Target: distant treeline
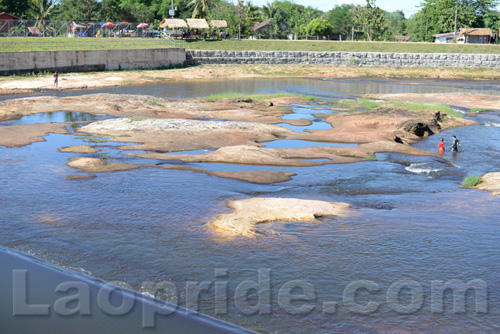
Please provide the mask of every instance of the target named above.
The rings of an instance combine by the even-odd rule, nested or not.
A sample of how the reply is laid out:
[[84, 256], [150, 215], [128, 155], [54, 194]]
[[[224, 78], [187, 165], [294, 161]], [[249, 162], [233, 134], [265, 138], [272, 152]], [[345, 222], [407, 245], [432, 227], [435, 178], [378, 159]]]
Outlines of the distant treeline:
[[[326, 12], [307, 6], [300, 5], [288, 0], [276, 0], [260, 7], [252, 4], [251, 0], [238, 0], [237, 4], [229, 0], [174, 0], [175, 16], [181, 18], [200, 17], [208, 20], [217, 19], [226, 20], [229, 26], [228, 31], [235, 37], [240, 30], [242, 35], [253, 35], [251, 27], [271, 17], [272, 21], [265, 29], [266, 34], [282, 35], [291, 33], [300, 35], [319, 36], [341, 35], [342, 39], [367, 40], [394, 40], [395, 35], [410, 35], [412, 41], [433, 41], [433, 34], [453, 32], [455, 25], [455, 12], [457, 19], [457, 27], [491, 28], [495, 34], [500, 26], [500, 17], [496, 7], [498, 0], [423, 0], [417, 8], [418, 12], [407, 19], [402, 11], [388, 12], [381, 9], [376, 5], [375, 0], [366, 0], [366, 5], [352, 5], [348, 4], [338, 5]], [[169, 17], [172, 0], [0, 0], [0, 11], [4, 11], [25, 19], [80, 21], [145, 22], [158, 24], [163, 18]]]

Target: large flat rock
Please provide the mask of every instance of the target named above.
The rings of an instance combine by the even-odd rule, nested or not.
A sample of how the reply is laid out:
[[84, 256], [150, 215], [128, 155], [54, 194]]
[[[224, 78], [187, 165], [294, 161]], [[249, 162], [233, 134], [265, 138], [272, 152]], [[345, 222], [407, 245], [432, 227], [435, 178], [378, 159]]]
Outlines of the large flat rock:
[[322, 217], [337, 216], [343, 214], [350, 206], [349, 204], [314, 200], [307, 200], [292, 198], [263, 198], [258, 197], [242, 200], [236, 200], [230, 201], [226, 204], [234, 210], [232, 213], [220, 215], [209, 224], [214, 230], [227, 236], [236, 236], [255, 237], [256, 224], [277, 221], [294, 221], [317, 222], [317, 218]]

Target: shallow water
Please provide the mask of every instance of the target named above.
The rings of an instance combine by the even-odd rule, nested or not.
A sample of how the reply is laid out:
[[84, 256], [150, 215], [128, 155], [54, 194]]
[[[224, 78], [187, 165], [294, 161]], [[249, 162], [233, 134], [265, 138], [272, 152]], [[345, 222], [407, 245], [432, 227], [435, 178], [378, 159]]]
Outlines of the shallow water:
[[[479, 125], [448, 130], [418, 142], [416, 147], [436, 153], [439, 137], [444, 137], [448, 147], [454, 133], [463, 142], [459, 154], [445, 153], [444, 159], [394, 154], [378, 154], [379, 161], [369, 161], [353, 164], [306, 167], [269, 167], [200, 163], [181, 163], [188, 166], [218, 171], [279, 170], [298, 174], [288, 182], [266, 185], [260, 185], [192, 172], [146, 168], [130, 171], [99, 174], [95, 179], [65, 180], [76, 171], [64, 165], [69, 157], [106, 155], [113, 161], [136, 163], [166, 163], [124, 156], [116, 147], [120, 143], [98, 143], [103, 152], [87, 155], [57, 152], [63, 146], [88, 144], [87, 139], [72, 135], [49, 134], [45, 140], [22, 148], [0, 148], [0, 192], [2, 232], [0, 244], [28, 253], [58, 265], [108, 281], [125, 281], [138, 291], [152, 293], [144, 282], [168, 280], [178, 285], [181, 301], [186, 281], [228, 282], [229, 305], [227, 314], [217, 314], [219, 318], [262, 333], [385, 333], [394, 332], [417, 333], [494, 333], [500, 331], [498, 320], [500, 295], [499, 230], [500, 199], [485, 192], [459, 188], [463, 177], [498, 171], [500, 130], [488, 124], [500, 123], [500, 112], [490, 111], [474, 116]], [[322, 218], [320, 223], [285, 222], [258, 225], [259, 238], [223, 239], [205, 225], [215, 215], [230, 211], [225, 206], [226, 200], [247, 198], [254, 196], [289, 197], [347, 202], [353, 206], [352, 212], [341, 218]], [[476, 83], [430, 80], [369, 80], [347, 79], [327, 81], [294, 79], [284, 80], [227, 82], [217, 88], [235, 87], [244, 91], [295, 91], [333, 98], [371, 92], [408, 92], [464, 91], [474, 88], [492, 94], [499, 94], [492, 87], [500, 84], [489, 82]], [[431, 285], [434, 280], [483, 280], [488, 287], [488, 312], [474, 313], [473, 295], [467, 295], [466, 313], [454, 313], [448, 294], [444, 313], [431, 311]], [[271, 270], [272, 314], [245, 314], [234, 305], [235, 288], [245, 280], [258, 280], [258, 269]], [[387, 292], [394, 283], [404, 279], [413, 281], [422, 287], [424, 298], [420, 309], [410, 314], [400, 314], [385, 302]], [[316, 299], [293, 302], [297, 306], [308, 304], [316, 308], [305, 314], [291, 314], [289, 308], [280, 308], [278, 296], [280, 288], [291, 280], [307, 281], [314, 287]], [[176, 97], [215, 93], [214, 85], [207, 83], [183, 84], [174, 90], [172, 85], [114, 89], [121, 93], [142, 93], [146, 90], [159, 96]], [[358, 315], [341, 302], [347, 286], [357, 280], [368, 280], [378, 285], [379, 291], [360, 290], [357, 296], [360, 305], [374, 300], [382, 305], [370, 315]], [[200, 294], [200, 310], [214, 316], [213, 291]], [[311, 113], [315, 107], [296, 106], [297, 113]], [[263, 144], [291, 146], [299, 144], [282, 140]], [[408, 291], [403, 289], [401, 294], [402, 304], [410, 303]], [[325, 302], [338, 302], [337, 313], [332, 313]], [[227, 275], [216, 276], [216, 269], [227, 270]], [[195, 150], [192, 154], [207, 153]]]
[[39, 113], [31, 115], [23, 116], [19, 119], [15, 120], [0, 122], [0, 126], [21, 125], [26, 125], [44, 123], [52, 123], [75, 122], [86, 122], [109, 119], [114, 117], [109, 116], [97, 115], [81, 112], [58, 111], [58, 112]]

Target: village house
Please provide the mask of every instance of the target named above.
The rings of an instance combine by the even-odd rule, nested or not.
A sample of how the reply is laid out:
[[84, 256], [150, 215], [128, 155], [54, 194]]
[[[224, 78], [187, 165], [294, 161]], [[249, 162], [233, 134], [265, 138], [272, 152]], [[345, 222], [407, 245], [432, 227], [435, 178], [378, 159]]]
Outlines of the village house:
[[0, 33], [6, 33], [13, 27], [17, 25], [17, 21], [20, 18], [16, 16], [5, 12], [0, 12]]
[[490, 28], [462, 28], [455, 34], [454, 32], [432, 35], [435, 39], [435, 43], [452, 43], [456, 37], [456, 43], [479, 44], [487, 44], [491, 43], [492, 38], [494, 37]]

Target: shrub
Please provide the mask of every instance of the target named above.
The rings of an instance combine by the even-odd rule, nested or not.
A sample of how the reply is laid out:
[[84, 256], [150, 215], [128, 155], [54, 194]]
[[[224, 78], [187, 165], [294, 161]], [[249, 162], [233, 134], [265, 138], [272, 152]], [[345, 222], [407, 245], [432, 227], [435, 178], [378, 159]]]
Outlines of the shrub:
[[472, 176], [468, 175], [470, 176], [465, 177], [463, 181], [462, 182], [462, 187], [467, 188], [472, 188], [476, 186], [482, 182], [482, 181], [481, 177], [476, 176]]

